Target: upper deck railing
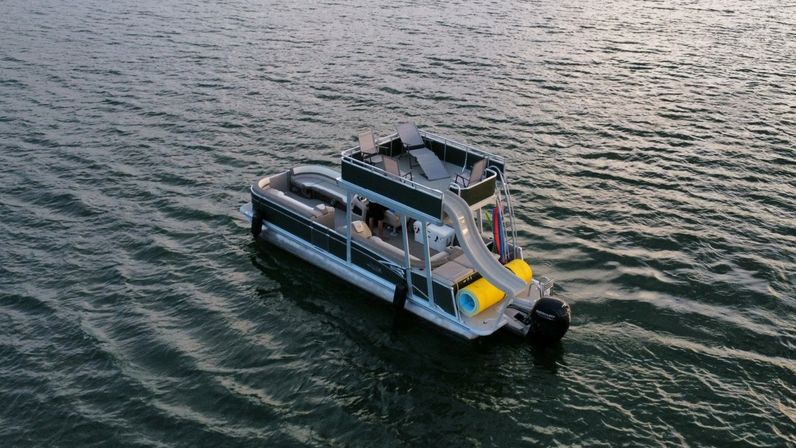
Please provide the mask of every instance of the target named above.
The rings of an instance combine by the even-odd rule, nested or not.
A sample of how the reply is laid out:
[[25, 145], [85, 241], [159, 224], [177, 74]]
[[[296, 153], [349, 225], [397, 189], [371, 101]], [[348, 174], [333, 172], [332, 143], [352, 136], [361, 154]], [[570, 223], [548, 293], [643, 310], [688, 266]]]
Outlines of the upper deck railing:
[[380, 201], [384, 205], [412, 217], [419, 218], [426, 217], [435, 222], [441, 222], [442, 216], [442, 192], [414, 181], [391, 174], [376, 166], [367, 163], [355, 156], [360, 153], [358, 146], [342, 152], [341, 176], [342, 181], [350, 184], [353, 188], [367, 190], [357, 192], [369, 195], [371, 191], [382, 198], [376, 198], [371, 195], [370, 199]]
[[[395, 208], [402, 208], [406, 211], [417, 211], [436, 220], [442, 220], [442, 202], [443, 192], [418, 182], [397, 176], [363, 160], [359, 145], [342, 151], [342, 180], [386, 198], [391, 204], [383, 204]], [[420, 134], [427, 141], [427, 146], [444, 161], [463, 166], [470, 166], [478, 160], [487, 159], [489, 167], [502, 172], [505, 165], [504, 158], [457, 141], [446, 138], [430, 132], [420, 130]], [[494, 194], [496, 176], [487, 172], [487, 176], [477, 183], [464, 187], [451, 185], [451, 189], [472, 205], [480, 202]], [[404, 151], [397, 132], [376, 140], [376, 145], [392, 154]]]
[[[502, 172], [505, 167], [505, 160], [502, 156], [484, 151], [467, 144], [455, 140], [449, 139], [427, 131], [419, 130], [420, 135], [441, 144], [445, 147], [449, 146], [456, 149], [463, 151], [468, 155], [474, 155], [480, 159], [485, 158], [490, 161], [490, 165], [497, 166]], [[397, 133], [393, 135], [397, 136]]]
[[[442, 192], [436, 189], [427, 186], [417, 182], [394, 175], [376, 166], [363, 161], [354, 157], [355, 154], [361, 153], [359, 146], [343, 151], [341, 155], [344, 161], [355, 165], [361, 169], [364, 169], [378, 174], [396, 182], [399, 182], [419, 191], [434, 196], [442, 197]], [[379, 146], [389, 143], [399, 135], [395, 133], [389, 136], [381, 138], [376, 141], [378, 147]]]

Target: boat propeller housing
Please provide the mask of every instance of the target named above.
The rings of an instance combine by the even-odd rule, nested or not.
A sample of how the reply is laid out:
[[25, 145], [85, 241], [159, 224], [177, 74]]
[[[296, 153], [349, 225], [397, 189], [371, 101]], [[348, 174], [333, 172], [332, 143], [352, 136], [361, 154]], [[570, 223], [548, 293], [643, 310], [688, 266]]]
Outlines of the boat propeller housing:
[[554, 297], [548, 296], [537, 300], [527, 318], [529, 326], [528, 336], [531, 340], [546, 344], [550, 344], [558, 342], [566, 333], [570, 325], [571, 315], [569, 305], [564, 301]]

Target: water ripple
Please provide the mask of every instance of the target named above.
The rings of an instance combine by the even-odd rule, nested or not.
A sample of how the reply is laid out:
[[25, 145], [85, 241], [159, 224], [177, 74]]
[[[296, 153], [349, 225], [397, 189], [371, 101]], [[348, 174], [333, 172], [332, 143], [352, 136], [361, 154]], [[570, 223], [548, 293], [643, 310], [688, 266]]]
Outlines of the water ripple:
[[[68, 7], [11, 0], [0, 17], [0, 205], [0, 399], [0, 442], [3, 446], [124, 445], [426, 446], [611, 445], [796, 446], [796, 238], [793, 231], [796, 202], [794, 23], [790, 7], [773, 2], [696, 5], [673, 1], [654, 4], [475, 1], [438, 4], [332, 1], [310, 5], [265, 1], [111, 3], [82, 0]], [[393, 133], [393, 123], [408, 120], [506, 156], [518, 213], [518, 235], [537, 274], [551, 276], [574, 309], [573, 327], [562, 345], [544, 350], [502, 334], [466, 345], [413, 319], [394, 329], [391, 311], [369, 295], [272, 247], [252, 243], [236, 212], [256, 176], [308, 162], [336, 167], [339, 154], [364, 127]]]

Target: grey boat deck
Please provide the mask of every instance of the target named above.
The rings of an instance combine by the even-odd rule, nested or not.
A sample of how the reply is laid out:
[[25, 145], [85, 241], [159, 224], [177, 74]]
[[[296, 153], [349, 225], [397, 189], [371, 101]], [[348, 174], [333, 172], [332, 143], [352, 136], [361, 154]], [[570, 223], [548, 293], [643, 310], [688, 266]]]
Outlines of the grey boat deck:
[[[410, 167], [411, 156], [408, 154], [404, 154], [397, 158], [402, 173], [407, 172], [411, 172], [413, 181], [427, 187], [442, 191], [447, 191], [451, 182], [452, 182], [456, 175], [462, 173], [462, 167], [448, 162], [440, 161], [450, 175], [448, 177], [436, 180], [430, 180], [426, 178], [420, 166], [416, 164]], [[383, 161], [374, 165], [384, 170]], [[466, 169], [465, 174], [470, 172]]]

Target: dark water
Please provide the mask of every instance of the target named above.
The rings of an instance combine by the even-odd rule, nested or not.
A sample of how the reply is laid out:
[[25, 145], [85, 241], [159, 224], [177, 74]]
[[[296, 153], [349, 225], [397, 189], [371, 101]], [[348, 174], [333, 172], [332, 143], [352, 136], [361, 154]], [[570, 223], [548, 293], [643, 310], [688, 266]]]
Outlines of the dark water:
[[[796, 446], [796, 5], [776, 1], [541, 2], [499, 1], [451, 2], [437, 7], [418, 2], [119, 1], [3, 1], [0, 8], [0, 446], [621, 446]], [[536, 349], [505, 334], [467, 344], [414, 321], [393, 331], [391, 308], [360, 291], [273, 248], [254, 245], [237, 212], [253, 178], [300, 163], [337, 164], [338, 155], [361, 129], [372, 127], [383, 134], [404, 119], [506, 156], [519, 211], [519, 234], [537, 274], [556, 278], [558, 291], [573, 304], [574, 324], [560, 348]]]

